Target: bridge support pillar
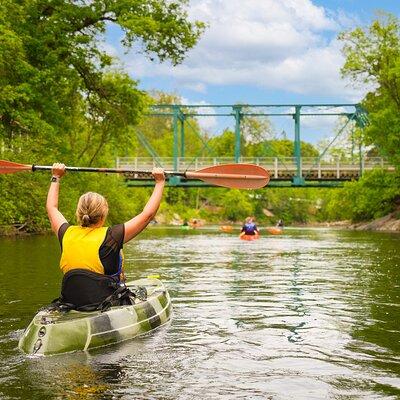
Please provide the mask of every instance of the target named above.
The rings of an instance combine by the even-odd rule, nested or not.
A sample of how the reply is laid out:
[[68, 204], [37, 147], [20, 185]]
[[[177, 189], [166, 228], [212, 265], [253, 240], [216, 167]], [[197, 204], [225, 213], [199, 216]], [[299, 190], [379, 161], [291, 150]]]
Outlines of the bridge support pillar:
[[179, 148], [178, 137], [178, 122], [179, 118], [180, 110], [178, 105], [174, 105], [173, 108], [173, 165], [174, 171], [177, 171], [178, 167]]
[[241, 152], [241, 120], [242, 116], [241, 113], [241, 106], [235, 105], [234, 104], [233, 108], [235, 119], [235, 139], [234, 158], [236, 163], [240, 162]]
[[180, 186], [181, 178], [177, 176], [173, 176], [169, 177], [168, 181], [168, 185], [171, 186]]
[[[182, 114], [181, 110], [179, 105], [174, 105], [173, 108], [173, 170], [178, 172], [179, 166], [179, 141], [178, 134], [179, 136], [178, 127], [178, 122], [182, 120], [181, 118]], [[180, 177], [173, 176], [169, 178], [168, 183], [171, 186], [178, 186], [180, 182]], [[182, 135], [182, 129], [181, 132]]]
[[180, 157], [185, 157], [185, 126], [184, 128], [185, 116], [183, 115], [182, 114], [179, 120], [180, 122]]
[[292, 181], [294, 186], [302, 186], [306, 183], [302, 175], [302, 169], [301, 150], [300, 127], [300, 116], [301, 106], [296, 104], [295, 109], [295, 113], [293, 116], [295, 123], [295, 130], [294, 151], [294, 155], [296, 163], [296, 175], [294, 176]]

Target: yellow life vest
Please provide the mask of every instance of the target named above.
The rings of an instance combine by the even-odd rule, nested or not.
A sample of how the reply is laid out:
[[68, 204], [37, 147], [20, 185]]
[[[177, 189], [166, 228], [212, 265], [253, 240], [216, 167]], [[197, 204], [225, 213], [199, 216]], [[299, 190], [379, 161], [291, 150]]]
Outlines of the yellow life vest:
[[64, 235], [62, 241], [62, 253], [60, 263], [60, 268], [64, 274], [73, 269], [86, 269], [100, 274], [104, 274], [104, 268], [100, 260], [99, 251], [101, 246], [105, 239], [108, 228], [106, 227], [95, 228], [76, 226], [69, 226]]

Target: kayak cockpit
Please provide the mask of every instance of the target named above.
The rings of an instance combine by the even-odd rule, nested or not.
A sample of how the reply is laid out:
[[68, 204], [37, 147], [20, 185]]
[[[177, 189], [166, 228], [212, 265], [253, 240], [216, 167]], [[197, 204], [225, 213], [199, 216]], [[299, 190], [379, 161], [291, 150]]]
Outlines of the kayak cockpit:
[[146, 300], [135, 299], [133, 304], [112, 307], [104, 311], [58, 311], [44, 308], [37, 313], [19, 341], [19, 348], [27, 354], [34, 354], [49, 355], [81, 350], [87, 350], [92, 348], [104, 346], [133, 338], [165, 324], [170, 318], [172, 309], [169, 294], [162, 282], [157, 279], [146, 278], [127, 283], [128, 287], [144, 286], [148, 294]]

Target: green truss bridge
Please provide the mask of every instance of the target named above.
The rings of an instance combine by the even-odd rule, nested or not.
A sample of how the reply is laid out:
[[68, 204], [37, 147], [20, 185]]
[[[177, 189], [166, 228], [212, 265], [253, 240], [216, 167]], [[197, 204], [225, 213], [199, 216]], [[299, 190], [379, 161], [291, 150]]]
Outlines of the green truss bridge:
[[[368, 123], [368, 114], [357, 104], [277, 104], [255, 105], [242, 104], [228, 105], [191, 105], [161, 104], [152, 106], [148, 115], [149, 117], [170, 118], [173, 136], [172, 151], [172, 157], [160, 157], [142, 133], [137, 129], [136, 134], [140, 142], [149, 153], [149, 157], [118, 157], [116, 162], [118, 168], [130, 168], [134, 170], [150, 170], [155, 166], [160, 166], [167, 170], [183, 172], [187, 170], [195, 170], [209, 166], [230, 163], [253, 163], [264, 167], [270, 171], [271, 179], [268, 187], [328, 187], [341, 186], [345, 181], [358, 179], [364, 171], [376, 168], [395, 170], [384, 159], [376, 157], [369, 157], [363, 151], [361, 144], [358, 145], [356, 158], [352, 153], [347, 162], [327, 156], [327, 151], [349, 125], [353, 132], [356, 128], [363, 129]], [[293, 157], [283, 157], [278, 154], [273, 157], [242, 157], [241, 151], [242, 121], [247, 117], [288, 117], [293, 119], [293, 130], [294, 152]], [[209, 117], [228, 117], [233, 118], [235, 125], [235, 133], [234, 154], [221, 157], [212, 154], [212, 150], [200, 132], [195, 132], [203, 144], [203, 149], [211, 156], [193, 157], [185, 157], [185, 132], [193, 127], [190, 123], [190, 118], [206, 118]], [[303, 157], [301, 151], [301, 119], [314, 116], [324, 117], [333, 116], [342, 117], [343, 123], [334, 137], [322, 152], [315, 158]], [[207, 186], [203, 182], [173, 177], [168, 180], [168, 186], [194, 187]], [[141, 180], [134, 176], [125, 176], [128, 186], [152, 186], [153, 182], [145, 179]]]

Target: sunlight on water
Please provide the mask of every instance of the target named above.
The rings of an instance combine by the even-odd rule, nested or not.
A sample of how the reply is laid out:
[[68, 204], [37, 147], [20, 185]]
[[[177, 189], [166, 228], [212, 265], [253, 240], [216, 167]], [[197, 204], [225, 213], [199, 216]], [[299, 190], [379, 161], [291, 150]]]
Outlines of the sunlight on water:
[[[57, 243], [50, 237], [27, 238], [21, 241], [0, 239], [0, 254], [4, 260], [1, 273], [0, 398], [121, 399], [145, 398], [168, 399], [222, 398], [253, 399], [357, 399], [399, 398], [400, 392], [400, 237], [396, 235], [325, 230], [321, 229], [289, 230], [283, 236], [265, 236], [254, 242], [240, 241], [236, 235], [220, 234], [216, 230], [182, 231], [167, 229], [151, 229], [125, 248], [127, 278], [158, 274], [170, 290], [174, 309], [172, 320], [168, 325], [138, 339], [90, 352], [43, 358], [27, 358], [16, 349], [18, 338], [38, 308], [58, 295], [60, 274], [57, 269]], [[29, 260], [21, 256], [30, 254]]]

